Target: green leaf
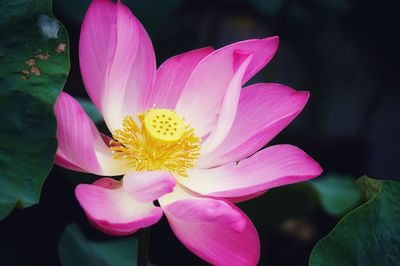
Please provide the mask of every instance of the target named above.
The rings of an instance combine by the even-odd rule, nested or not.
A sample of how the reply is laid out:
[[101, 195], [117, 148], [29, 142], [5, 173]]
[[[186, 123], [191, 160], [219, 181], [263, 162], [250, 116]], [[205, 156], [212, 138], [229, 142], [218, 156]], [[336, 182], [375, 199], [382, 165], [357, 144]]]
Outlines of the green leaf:
[[379, 180], [368, 178], [367, 176], [363, 176], [356, 180], [356, 185], [363, 195], [365, 199], [365, 200], [369, 200], [377, 195], [381, 189], [381, 181]]
[[357, 189], [355, 185], [352, 177], [348, 176], [326, 175], [326, 176], [312, 180], [309, 184], [314, 188], [315, 188], [319, 195], [322, 208], [329, 214], [333, 216], [339, 216], [344, 214], [348, 211], [352, 209], [361, 199], [361, 193]]
[[6, 217], [12, 210], [13, 209], [15, 204], [14, 204], [13, 200], [9, 198], [4, 195], [0, 195], [0, 221]]
[[398, 197], [400, 194], [400, 182], [376, 180], [365, 177], [356, 180], [356, 185], [366, 197], [368, 201], [345, 216], [328, 235], [319, 241], [314, 248], [311, 255], [309, 264], [312, 266], [329, 265], [360, 265], [364, 266], [373, 265], [397, 265], [400, 260], [400, 206], [398, 202]]
[[131, 266], [137, 264], [137, 256], [138, 242], [136, 238], [132, 237], [118, 238], [116, 240], [96, 241], [87, 240], [76, 224], [69, 224], [60, 239], [59, 248], [59, 254], [61, 262], [63, 266]]
[[16, 0], [16, 1], [0, 1], [0, 66], [0, 111], [2, 118], [0, 125], [0, 219], [4, 218], [16, 204], [19, 207], [28, 207], [38, 202], [42, 185], [52, 166], [54, 156], [57, 146], [55, 135], [56, 129], [56, 123], [53, 112], [53, 106], [57, 97], [64, 85], [69, 71], [68, 38], [66, 30], [59, 21], [55, 19], [51, 12], [51, 0]]

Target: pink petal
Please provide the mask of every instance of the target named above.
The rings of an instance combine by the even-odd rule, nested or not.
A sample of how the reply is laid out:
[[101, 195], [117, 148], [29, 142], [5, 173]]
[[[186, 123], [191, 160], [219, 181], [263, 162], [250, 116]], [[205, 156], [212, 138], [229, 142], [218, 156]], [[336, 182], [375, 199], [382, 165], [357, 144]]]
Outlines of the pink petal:
[[203, 48], [187, 52], [173, 57], [164, 62], [157, 70], [153, 93], [150, 102], [150, 108], [154, 105], [158, 108], [174, 109], [181, 93], [189, 77], [195, 67], [202, 59], [213, 51], [213, 48], [209, 47]]
[[219, 167], [208, 169], [197, 169], [192, 171], [188, 179], [180, 179], [179, 182], [188, 188], [198, 193], [220, 197], [234, 198], [241, 197], [264, 191], [271, 188], [299, 182], [305, 181], [318, 176], [323, 172], [318, 163], [297, 147], [289, 145], [276, 145], [267, 148], [246, 159], [243, 160], [238, 163], [232, 163]]
[[297, 91], [283, 85], [269, 83], [271, 84], [255, 84], [243, 89], [240, 98], [237, 112], [235, 120], [228, 134], [220, 145], [211, 153], [199, 158], [198, 167], [203, 168], [213, 167], [231, 162], [238, 161], [251, 155], [264, 146], [293, 120], [303, 109], [308, 99], [309, 92]]
[[58, 148], [55, 162], [60, 165], [72, 170], [83, 171], [100, 175], [121, 175], [127, 171], [127, 167], [122, 165], [122, 161], [113, 160], [113, 155], [108, 147], [104, 142], [102, 137], [79, 103], [64, 91], [58, 98], [54, 109], [57, 122], [57, 132]]
[[248, 81], [256, 74], [266, 65], [268, 64], [275, 54], [278, 48], [279, 42], [279, 36], [270, 37], [258, 40], [249, 40], [240, 42], [230, 45], [235, 47], [235, 49], [246, 51], [254, 51], [254, 55], [255, 54], [251, 63], [247, 69], [243, 79], [243, 85]]
[[[167, 200], [160, 198], [160, 204], [175, 234], [179, 239], [188, 249], [201, 258], [211, 264], [216, 265], [257, 265], [260, 253], [260, 245], [257, 232], [250, 220], [242, 211], [229, 202], [220, 199], [208, 198], [202, 198], [186, 195], [182, 198], [178, 195], [174, 201], [170, 199], [175, 197], [167, 194]], [[180, 191], [172, 192], [179, 194], [188, 193]], [[179, 191], [179, 186], [175, 188]]]
[[221, 103], [226, 93], [228, 87], [234, 75], [243, 61], [235, 55], [234, 51], [241, 51], [241, 53], [254, 54], [252, 59], [247, 68], [241, 83], [245, 82], [252, 76], [270, 60], [276, 52], [278, 44], [278, 37], [273, 37], [261, 40], [250, 40], [237, 43], [227, 46], [215, 51], [203, 59], [194, 69], [185, 86], [178, 101], [176, 108], [177, 112], [185, 117], [197, 130], [199, 135], [203, 136], [210, 132], [214, 125], [221, 108]]
[[77, 166], [70, 161], [68, 160], [67, 156], [65, 156], [60, 148], [58, 148], [55, 156], [54, 163], [62, 167], [73, 171], [82, 172], [87, 172], [87, 171]]
[[120, 182], [110, 178], [103, 178], [91, 185], [83, 184], [78, 185], [75, 191], [76, 196], [80, 204], [88, 217], [95, 226], [102, 231], [108, 234], [115, 235], [128, 235], [137, 231], [138, 229], [150, 226], [158, 221], [162, 216], [162, 211], [159, 207], [155, 207], [152, 202], [145, 203], [136, 201], [126, 192]]
[[155, 58], [151, 42], [142, 25], [133, 15], [130, 10], [119, 1], [115, 3], [109, 0], [98, 0], [92, 2], [85, 16], [81, 31], [79, 51], [81, 71], [84, 83], [88, 93], [94, 103], [103, 114], [105, 120], [111, 131], [120, 128], [123, 118], [128, 114], [135, 114], [146, 109], [153, 84], [155, 73]]
[[266, 193], [269, 190], [266, 190], [258, 192], [243, 196], [239, 197], [226, 197], [223, 199], [227, 200], [232, 203], [238, 203], [250, 200], [258, 197]]
[[239, 98], [241, 89], [242, 89], [241, 84], [244, 74], [248, 66], [252, 59], [254, 54], [250, 54], [246, 52], [242, 52], [239, 50], [234, 50], [234, 57], [236, 57], [235, 63], [242, 62], [238, 67], [229, 84], [224, 97], [222, 101], [220, 110], [216, 120], [216, 124], [205, 141], [202, 144], [201, 151], [203, 156], [207, 154], [216, 148], [224, 139], [228, 133], [234, 121], [238, 105]]
[[166, 172], [128, 172], [124, 177], [123, 184], [125, 191], [131, 195], [135, 200], [142, 202], [148, 202], [153, 201], [157, 199], [167, 193], [172, 192], [174, 187], [176, 183], [175, 179], [170, 173]]

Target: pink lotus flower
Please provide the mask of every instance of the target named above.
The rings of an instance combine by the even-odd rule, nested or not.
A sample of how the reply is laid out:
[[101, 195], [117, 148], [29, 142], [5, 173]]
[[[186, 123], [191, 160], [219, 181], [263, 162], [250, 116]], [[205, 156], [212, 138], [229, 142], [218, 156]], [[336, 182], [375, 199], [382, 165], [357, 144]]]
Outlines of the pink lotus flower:
[[[57, 137], [59, 145], [56, 157], [56, 164], [69, 169], [104, 176], [124, 176], [121, 180], [102, 178], [92, 184], [79, 184], [76, 189], [76, 196], [91, 222], [102, 231], [114, 235], [127, 235], [155, 223], [165, 214], [175, 234], [188, 249], [209, 263], [220, 265], [256, 265], [259, 259], [260, 248], [258, 234], [248, 217], [232, 203], [249, 199], [261, 195], [270, 188], [307, 180], [320, 175], [322, 170], [319, 165], [299, 148], [289, 145], [277, 145], [258, 151], [294, 119], [301, 112], [307, 101], [309, 93], [296, 91], [283, 85], [262, 83], [241, 87], [271, 60], [278, 47], [278, 37], [242, 41], [216, 50], [209, 47], [195, 50], [170, 58], [157, 69], [152, 44], [144, 28], [125, 5], [107, 0], [92, 1], [82, 25], [79, 51], [81, 72], [86, 89], [92, 101], [101, 112], [113, 138], [106, 137], [99, 132], [78, 103], [66, 93], [61, 94], [55, 106], [55, 112], [58, 123]], [[157, 199], [160, 207], [153, 204]]]

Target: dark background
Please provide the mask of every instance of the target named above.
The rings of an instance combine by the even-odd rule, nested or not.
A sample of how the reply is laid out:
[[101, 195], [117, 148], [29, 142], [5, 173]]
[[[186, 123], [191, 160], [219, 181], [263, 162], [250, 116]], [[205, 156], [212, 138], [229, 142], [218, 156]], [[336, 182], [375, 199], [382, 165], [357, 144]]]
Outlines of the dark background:
[[[397, 37], [399, 32], [398, 1], [304, 0], [206, 0], [200, 1], [170, 0], [128, 0], [124, 1], [145, 26], [153, 42], [159, 64], [171, 56], [193, 49], [211, 45], [217, 48], [239, 40], [280, 35], [280, 47], [275, 57], [267, 67], [250, 82], [276, 82], [288, 85], [298, 90], [308, 90], [312, 93], [309, 102], [302, 114], [270, 144], [289, 143], [300, 147], [319, 162], [326, 172], [356, 177], [366, 174], [373, 178], [395, 179], [399, 177], [397, 170], [399, 164], [400, 106], [398, 51], [400, 47]], [[59, 265], [57, 246], [60, 236], [67, 224], [77, 222], [88, 237], [94, 239], [106, 238], [88, 224], [73, 195], [74, 186], [81, 181], [81, 176], [55, 166], [44, 186], [40, 205], [24, 210], [16, 210], [1, 223], [0, 234], [4, 244], [0, 244], [0, 257], [6, 254], [10, 265]], [[305, 202], [301, 207], [305, 211], [292, 217], [296, 221], [294, 231], [282, 226], [288, 221], [282, 220], [268, 226], [250, 215], [259, 231], [262, 245], [261, 265], [306, 265], [314, 243], [330, 231], [337, 221], [338, 217], [331, 217], [317, 207], [308, 209], [307, 200], [295, 196], [296, 201]], [[80, 25], [89, 1], [74, 0], [70, 1], [54, 0], [54, 13], [66, 27], [70, 35], [71, 71], [65, 90], [76, 96], [87, 97], [80, 78], [78, 59], [78, 44]], [[205, 265], [202, 261], [186, 250], [174, 236], [164, 219], [152, 228], [150, 251], [150, 260], [157, 265]], [[249, 203], [247, 207], [256, 206], [273, 197], [267, 193], [258, 200]], [[294, 203], [283, 196], [277, 208], [286, 208]], [[275, 210], [265, 214], [275, 219]], [[281, 189], [274, 195], [285, 192]]]

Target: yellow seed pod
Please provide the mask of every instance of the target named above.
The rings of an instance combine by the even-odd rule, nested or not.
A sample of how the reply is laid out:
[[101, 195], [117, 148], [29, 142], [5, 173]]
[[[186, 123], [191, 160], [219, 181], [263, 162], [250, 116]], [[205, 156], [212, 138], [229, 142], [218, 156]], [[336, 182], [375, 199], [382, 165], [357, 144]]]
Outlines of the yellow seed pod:
[[161, 142], [166, 143], [173, 143], [179, 141], [182, 137], [185, 132], [186, 127], [184, 119], [182, 118], [172, 110], [164, 109], [154, 109], [147, 112], [144, 118], [144, 126], [148, 134], [155, 139]]

